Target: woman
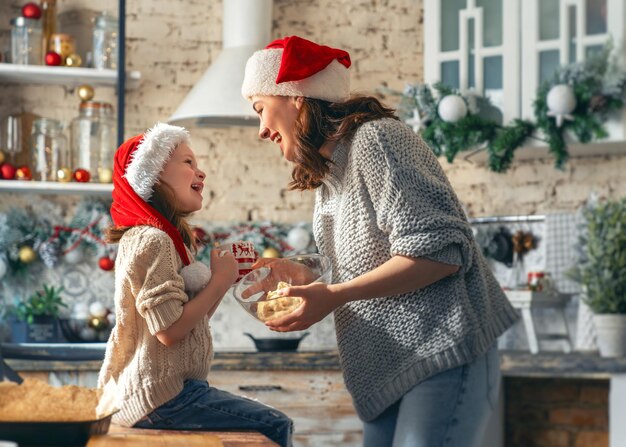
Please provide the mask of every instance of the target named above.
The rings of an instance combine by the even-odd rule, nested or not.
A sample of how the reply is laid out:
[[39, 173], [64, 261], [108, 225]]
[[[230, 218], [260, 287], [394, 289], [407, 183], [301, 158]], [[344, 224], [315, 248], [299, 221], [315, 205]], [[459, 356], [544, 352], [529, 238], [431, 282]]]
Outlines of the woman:
[[332, 260], [334, 276], [332, 286], [318, 283], [282, 289], [282, 295], [303, 297], [303, 303], [294, 313], [265, 323], [274, 331], [302, 331], [334, 311], [339, 352], [345, 382], [364, 425], [364, 446], [479, 446], [486, 422], [498, 396], [499, 370], [496, 338], [518, 319], [478, 249], [460, 203], [435, 156], [417, 135], [373, 97], [349, 97], [349, 70], [351, 63], [348, 52], [319, 45], [295, 36], [275, 41], [249, 58], [241, 91], [260, 117], [260, 137], [278, 145], [285, 159], [293, 163], [291, 189], [317, 191], [313, 224], [318, 251]]

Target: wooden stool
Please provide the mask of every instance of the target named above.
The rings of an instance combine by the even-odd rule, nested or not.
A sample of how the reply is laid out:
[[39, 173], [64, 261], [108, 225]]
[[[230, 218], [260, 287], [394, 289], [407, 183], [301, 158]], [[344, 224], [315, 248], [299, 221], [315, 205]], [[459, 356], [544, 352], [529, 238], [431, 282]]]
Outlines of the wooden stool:
[[[523, 291], [505, 291], [506, 294], [513, 307], [521, 311], [524, 325], [528, 341], [530, 352], [534, 354], [539, 353], [539, 342], [544, 340], [548, 341], [556, 341], [560, 340], [564, 342], [564, 352], [569, 353], [572, 349], [571, 339], [565, 315], [565, 307], [570, 297], [568, 294], [538, 292], [521, 290]], [[554, 308], [563, 326], [563, 331], [559, 333], [537, 333], [532, 314], [532, 310], [538, 308]]]

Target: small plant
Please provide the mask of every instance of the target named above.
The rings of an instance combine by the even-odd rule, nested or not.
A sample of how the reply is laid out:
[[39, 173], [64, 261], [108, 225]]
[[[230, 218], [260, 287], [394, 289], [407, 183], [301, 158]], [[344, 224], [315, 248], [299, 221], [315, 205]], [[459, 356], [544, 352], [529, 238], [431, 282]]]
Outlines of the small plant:
[[587, 206], [583, 211], [585, 222], [582, 234], [579, 239], [580, 258], [577, 264], [569, 273], [570, 277], [581, 284], [585, 289], [584, 300], [595, 314], [626, 314], [626, 197], [620, 200], [606, 202]]
[[32, 324], [37, 316], [43, 316], [58, 317], [61, 308], [68, 306], [62, 301], [61, 294], [64, 290], [62, 286], [57, 288], [51, 286], [43, 285], [43, 289], [37, 291], [26, 300], [19, 303], [16, 305], [14, 312], [18, 320], [27, 322], [28, 324]]

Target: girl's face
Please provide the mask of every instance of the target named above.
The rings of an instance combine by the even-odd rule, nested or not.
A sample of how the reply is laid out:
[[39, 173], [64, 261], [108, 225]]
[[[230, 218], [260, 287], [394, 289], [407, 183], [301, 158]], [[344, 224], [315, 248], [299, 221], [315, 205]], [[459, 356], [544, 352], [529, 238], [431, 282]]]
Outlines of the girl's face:
[[268, 139], [272, 142], [278, 145], [284, 158], [290, 162], [294, 162], [297, 146], [297, 139], [295, 135], [295, 125], [302, 102], [302, 97], [274, 96], [252, 96], [252, 107], [259, 116], [260, 122], [259, 137], [262, 139]]
[[165, 165], [160, 177], [160, 181], [169, 186], [173, 191], [175, 196], [177, 209], [184, 213], [188, 213], [196, 211], [202, 208], [202, 193], [204, 185], [205, 173], [198, 168], [197, 162], [194, 153], [188, 145], [183, 143], [177, 146], [173, 152], [169, 160]]

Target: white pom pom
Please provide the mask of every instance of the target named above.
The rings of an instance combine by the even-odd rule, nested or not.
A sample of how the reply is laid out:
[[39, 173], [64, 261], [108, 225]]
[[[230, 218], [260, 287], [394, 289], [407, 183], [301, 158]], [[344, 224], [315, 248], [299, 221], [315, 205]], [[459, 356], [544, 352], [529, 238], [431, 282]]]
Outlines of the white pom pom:
[[183, 278], [185, 286], [185, 291], [190, 294], [193, 295], [205, 287], [208, 283], [211, 277], [211, 271], [208, 266], [201, 262], [195, 262], [182, 268], [180, 273]]

